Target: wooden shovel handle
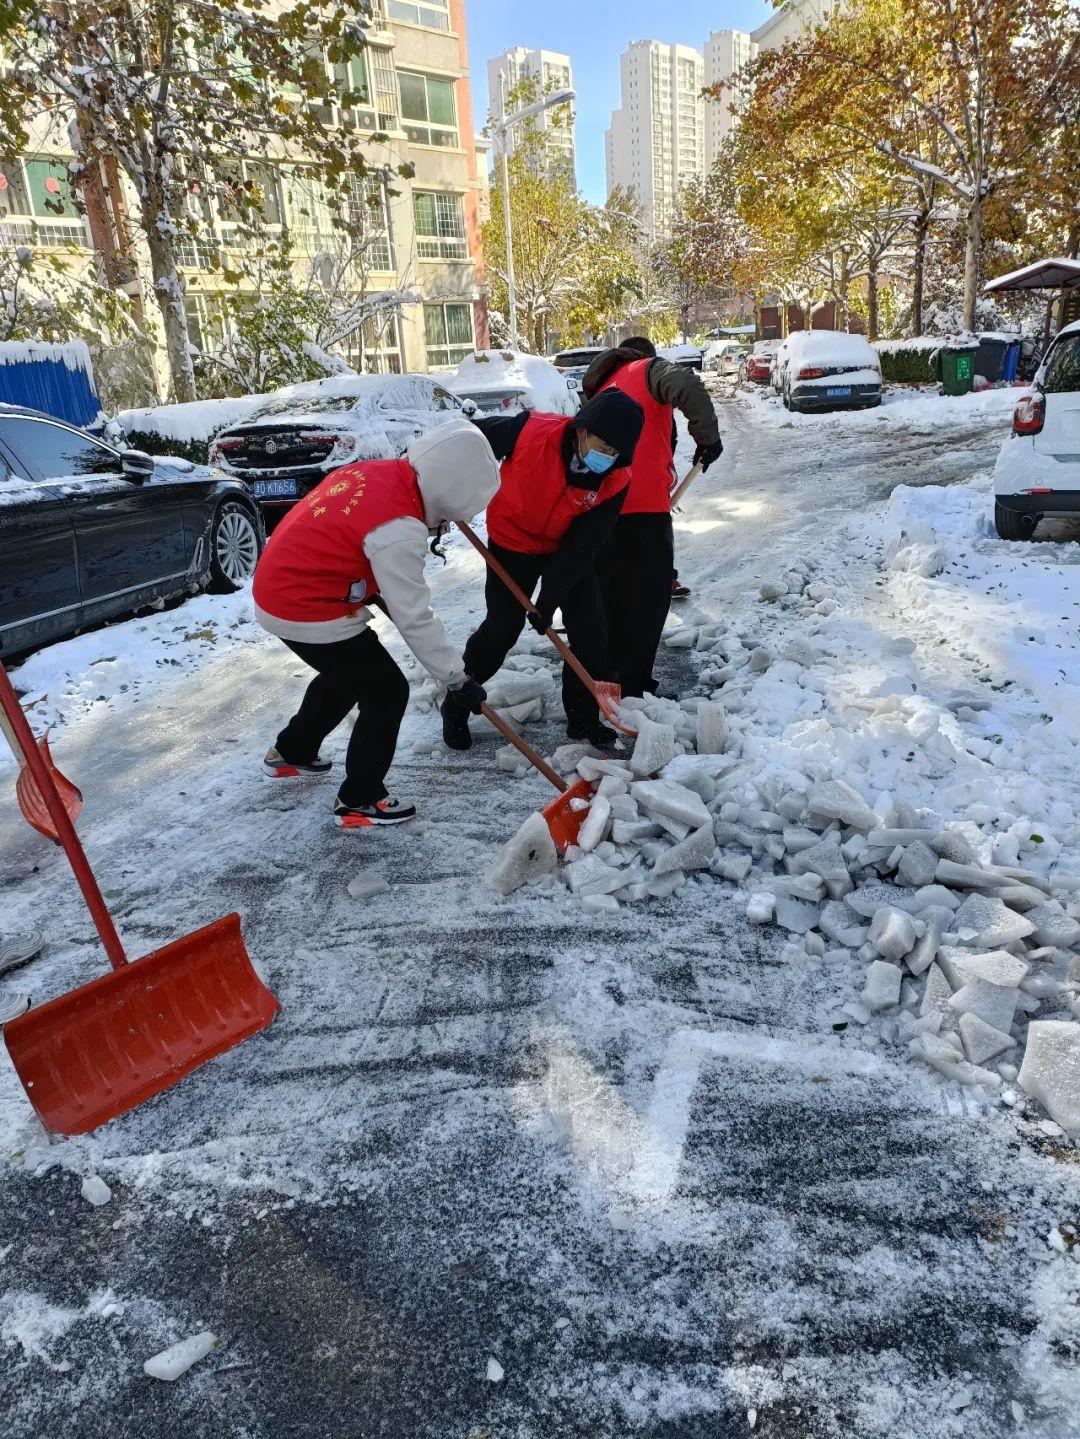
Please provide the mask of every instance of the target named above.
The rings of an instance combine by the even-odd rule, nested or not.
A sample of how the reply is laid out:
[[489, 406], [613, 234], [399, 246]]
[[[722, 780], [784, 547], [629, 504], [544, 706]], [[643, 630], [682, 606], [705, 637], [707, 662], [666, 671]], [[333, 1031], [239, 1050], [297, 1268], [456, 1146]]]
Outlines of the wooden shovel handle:
[[559, 774], [530, 746], [513, 729], [491, 706], [484, 701], [481, 705], [481, 712], [500, 732], [531, 764], [562, 793], [569, 787]]
[[[527, 612], [537, 614], [539, 610], [489, 549], [479, 538], [468, 523], [458, 520], [458, 527], [472, 545], [482, 556], [488, 565]], [[545, 633], [561, 656], [592, 696], [600, 702], [595, 681], [573, 653], [569, 646], [553, 628], [549, 627]]]
[[670, 508], [674, 511], [684, 493], [701, 472], [701, 463], [694, 465], [684, 478], [671, 493], [670, 500]]
[[14, 728], [4, 712], [0, 709], [0, 729], [3, 733], [20, 768], [26, 768], [26, 761], [18, 741]]

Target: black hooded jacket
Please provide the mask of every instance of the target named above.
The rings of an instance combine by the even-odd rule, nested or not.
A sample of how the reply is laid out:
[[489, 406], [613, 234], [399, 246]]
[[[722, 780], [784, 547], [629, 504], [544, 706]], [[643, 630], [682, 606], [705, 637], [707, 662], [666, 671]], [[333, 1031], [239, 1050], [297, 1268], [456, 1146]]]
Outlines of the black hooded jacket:
[[[699, 376], [692, 370], [659, 357], [650, 360], [646, 376], [648, 391], [659, 403], [671, 405], [685, 415], [691, 436], [697, 445], [711, 445], [719, 439], [718, 419], [712, 401]], [[595, 357], [582, 379], [582, 393], [587, 401], [601, 390], [624, 365], [639, 361], [644, 357], [636, 350], [616, 346]], [[672, 450], [676, 447], [677, 434], [673, 423]]]
[[[561, 451], [568, 486], [595, 488], [600, 477], [576, 466], [576, 431], [585, 428], [619, 452], [612, 470], [629, 466], [645, 419], [639, 404], [618, 391], [609, 391], [583, 404], [564, 434]], [[545, 573], [541, 593], [541, 607], [550, 612], [559, 607], [562, 599], [592, 565], [597, 552], [610, 537], [628, 492], [627, 484], [614, 495], [571, 521]], [[513, 416], [481, 417], [473, 421], [488, 441], [498, 462], [510, 457], [531, 412], [525, 411]]]

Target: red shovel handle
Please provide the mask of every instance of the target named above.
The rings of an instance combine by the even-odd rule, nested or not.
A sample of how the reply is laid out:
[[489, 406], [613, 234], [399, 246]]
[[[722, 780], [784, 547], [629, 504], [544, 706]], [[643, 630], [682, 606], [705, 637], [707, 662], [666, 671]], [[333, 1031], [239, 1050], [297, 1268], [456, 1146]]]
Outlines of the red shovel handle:
[[55, 785], [52, 775], [40, 756], [35, 739], [4, 666], [0, 662], [0, 705], [11, 727], [23, 760], [33, 776], [68, 858], [113, 969], [118, 969], [127, 963], [125, 953], [83, 849]]
[[[483, 543], [466, 522], [457, 521], [459, 529], [527, 612], [539, 613], [538, 609], [513, 579], [501, 563]], [[554, 629], [549, 627], [545, 632], [566, 664], [570, 667], [591, 695], [600, 703], [602, 697], [598, 694], [596, 683], [563, 639]]]

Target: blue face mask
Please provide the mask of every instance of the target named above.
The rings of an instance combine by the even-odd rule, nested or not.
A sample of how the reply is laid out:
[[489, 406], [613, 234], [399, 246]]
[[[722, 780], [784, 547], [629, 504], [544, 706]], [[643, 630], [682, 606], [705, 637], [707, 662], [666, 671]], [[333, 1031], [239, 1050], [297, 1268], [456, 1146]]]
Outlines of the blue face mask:
[[610, 470], [614, 464], [617, 457], [594, 450], [590, 448], [585, 453], [582, 460], [587, 469], [596, 474], [603, 474]]

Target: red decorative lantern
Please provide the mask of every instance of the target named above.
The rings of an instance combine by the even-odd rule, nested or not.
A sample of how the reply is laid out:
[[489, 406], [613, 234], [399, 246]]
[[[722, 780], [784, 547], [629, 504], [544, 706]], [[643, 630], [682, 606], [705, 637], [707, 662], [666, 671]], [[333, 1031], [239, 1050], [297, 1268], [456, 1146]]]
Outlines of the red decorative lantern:
[[50, 176], [44, 180], [44, 188], [46, 192], [55, 195], [59, 195], [61, 190], [60, 182], [56, 177]]
[[9, 182], [7, 176], [0, 170], [0, 192], [4, 191], [8, 188]]

